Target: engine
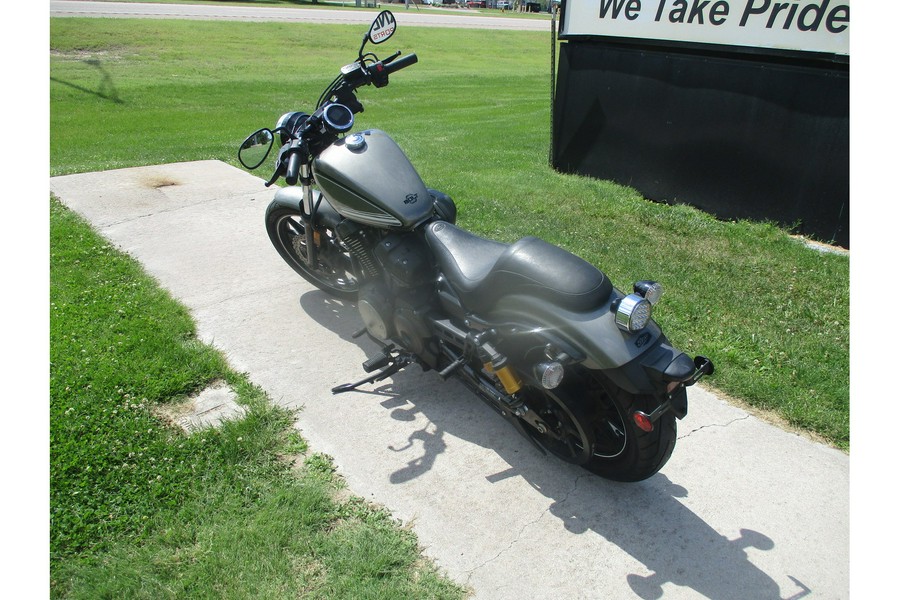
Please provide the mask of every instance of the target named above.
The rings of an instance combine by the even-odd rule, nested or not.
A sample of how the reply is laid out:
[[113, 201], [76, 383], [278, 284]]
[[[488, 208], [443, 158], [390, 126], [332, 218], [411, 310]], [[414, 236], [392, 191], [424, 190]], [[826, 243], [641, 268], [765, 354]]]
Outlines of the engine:
[[427, 364], [433, 366], [437, 360], [437, 347], [432, 340], [432, 334], [426, 317], [430, 309], [433, 291], [433, 270], [426, 242], [418, 234], [409, 232], [389, 233], [374, 245], [367, 248], [369, 257], [366, 262], [377, 265], [380, 276], [367, 279], [359, 288], [358, 309], [368, 332], [373, 336], [384, 341], [394, 340], [406, 349], [416, 354]]
[[[364, 226], [350, 219], [345, 219], [336, 226], [339, 237], [349, 250], [361, 279], [358, 301], [358, 309], [368, 332], [378, 339], [385, 341], [393, 340], [417, 355], [428, 365], [433, 367], [437, 364], [438, 349], [427, 316], [434, 303], [434, 270], [429, 249], [423, 237], [414, 231], [387, 231], [383, 229]], [[453, 200], [445, 193], [428, 188], [434, 217], [455, 224], [457, 213]]]

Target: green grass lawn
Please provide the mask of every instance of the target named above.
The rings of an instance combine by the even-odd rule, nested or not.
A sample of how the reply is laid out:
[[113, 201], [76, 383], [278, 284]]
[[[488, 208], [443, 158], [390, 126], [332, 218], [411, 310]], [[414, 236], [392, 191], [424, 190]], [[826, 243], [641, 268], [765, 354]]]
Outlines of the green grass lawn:
[[[686, 351], [711, 356], [718, 370], [707, 382], [721, 391], [820, 436], [839, 448], [849, 449], [849, 258], [811, 250], [771, 224], [721, 221], [686, 206], [665, 206], [646, 201], [635, 190], [608, 182], [557, 173], [548, 167], [550, 74], [548, 35], [540, 33], [401, 27], [384, 51], [417, 52], [420, 63], [393, 76], [388, 88], [361, 90], [366, 111], [357, 117], [358, 128], [377, 127], [388, 131], [405, 149], [427, 183], [450, 194], [459, 205], [459, 224], [480, 234], [507, 241], [533, 234], [565, 247], [602, 268], [619, 288], [641, 278], [659, 279], [668, 289], [655, 315], [671, 340]], [[304, 549], [337, 546], [342, 535], [355, 536], [355, 548], [379, 547], [367, 537], [390, 529], [384, 516], [358, 505], [332, 505], [328, 491], [306, 492], [307, 480], [288, 477], [272, 453], [290, 418], [273, 409], [217, 356], [194, 342], [189, 318], [129, 264], [64, 210], [54, 207], [51, 219], [51, 543], [55, 590], [71, 597], [130, 596], [147, 584], [147, 597], [179, 595], [179, 581], [207, 580], [208, 595], [216, 596], [220, 538], [238, 534], [200, 509], [215, 501], [223, 488], [237, 488], [213, 508], [251, 530], [271, 510], [273, 521], [295, 517], [287, 505], [325, 503], [327, 515], [356, 510], [362, 533], [347, 532], [318, 520], [299, 527], [312, 538], [284, 538], [296, 523], [275, 534], [259, 534], [257, 553], [273, 535], [285, 552], [278, 562], [293, 573], [288, 582], [275, 573], [267, 584], [281, 590], [312, 589], [311, 597], [355, 597], [336, 581], [343, 559], [309, 558]], [[50, 26], [50, 175], [200, 159], [236, 160], [236, 148], [246, 134], [293, 109], [309, 110], [342, 65], [353, 60], [361, 34], [360, 27], [292, 24], [102, 19], [52, 19]], [[217, 378], [236, 382], [254, 418], [201, 440], [177, 437], [152, 417], [149, 406], [175, 400]], [[428, 579], [441, 594], [458, 593], [436, 579], [409, 575], [416, 544], [402, 535], [393, 543], [410, 550], [402, 564], [377, 565], [362, 581]], [[253, 565], [246, 564], [248, 580], [260, 578]]]
[[[54, 201], [51, 205], [50, 534], [51, 596], [57, 598], [419, 598], [460, 598], [463, 592], [421, 559], [414, 534], [398, 526], [387, 513], [355, 498], [336, 500], [340, 484], [327, 457], [310, 452], [292, 426], [292, 414], [272, 406], [261, 391], [230, 370], [220, 354], [197, 341], [191, 317], [129, 258], [119, 253], [72, 213]], [[187, 435], [158, 418], [156, 409], [181, 399], [215, 381], [226, 381], [236, 390], [248, 416], [215, 429]]]

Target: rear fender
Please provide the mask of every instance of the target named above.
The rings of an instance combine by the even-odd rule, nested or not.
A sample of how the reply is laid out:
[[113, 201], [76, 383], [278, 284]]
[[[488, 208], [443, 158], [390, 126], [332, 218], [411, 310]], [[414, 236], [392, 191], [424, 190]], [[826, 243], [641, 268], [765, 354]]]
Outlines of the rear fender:
[[652, 319], [643, 330], [634, 333], [622, 331], [616, 324], [612, 304], [625, 295], [615, 289], [606, 302], [589, 312], [577, 313], [565, 310], [551, 303], [531, 296], [511, 295], [500, 298], [487, 316], [486, 322], [509, 324], [500, 328], [524, 356], [527, 346], [534, 346], [534, 339], [559, 339], [561, 349], [572, 348], [575, 352], [567, 352], [587, 369], [600, 371], [620, 387], [633, 394], [664, 394], [668, 382], [687, 378], [694, 373], [693, 360], [671, 345], [658, 325]]

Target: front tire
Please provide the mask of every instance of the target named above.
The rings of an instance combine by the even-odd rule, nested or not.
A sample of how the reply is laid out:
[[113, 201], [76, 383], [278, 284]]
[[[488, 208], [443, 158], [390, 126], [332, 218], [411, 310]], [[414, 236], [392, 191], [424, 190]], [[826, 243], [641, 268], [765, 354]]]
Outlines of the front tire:
[[272, 203], [266, 213], [266, 230], [273, 245], [285, 262], [296, 272], [316, 287], [333, 296], [347, 301], [357, 301], [358, 285], [348, 251], [341, 243], [334, 231], [325, 227], [317, 231], [317, 264], [315, 269], [311, 268], [307, 261], [307, 248], [306, 221], [299, 210]]

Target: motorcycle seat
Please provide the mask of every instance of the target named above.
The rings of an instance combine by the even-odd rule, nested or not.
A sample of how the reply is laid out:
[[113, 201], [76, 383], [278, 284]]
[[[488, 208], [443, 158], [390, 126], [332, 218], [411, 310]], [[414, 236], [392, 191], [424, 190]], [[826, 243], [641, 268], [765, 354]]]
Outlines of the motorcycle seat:
[[510, 245], [482, 238], [446, 222], [438, 221], [427, 226], [426, 239], [442, 272], [465, 306], [474, 311], [487, 311], [502, 296], [516, 294], [534, 295], [569, 311], [582, 312], [593, 309], [607, 300], [612, 292], [612, 285], [604, 273], [589, 263], [563, 249], [535, 237], [525, 237]]

